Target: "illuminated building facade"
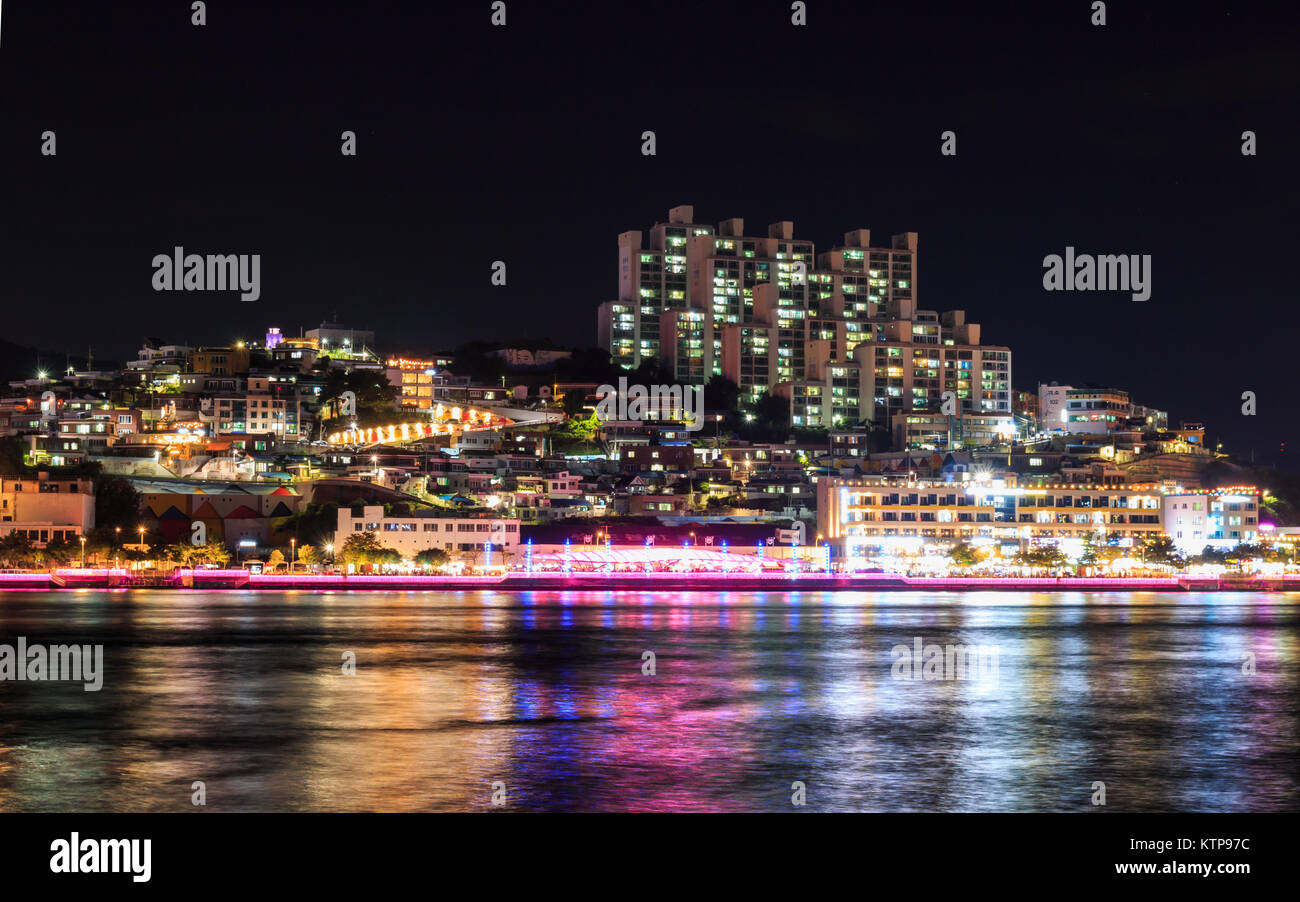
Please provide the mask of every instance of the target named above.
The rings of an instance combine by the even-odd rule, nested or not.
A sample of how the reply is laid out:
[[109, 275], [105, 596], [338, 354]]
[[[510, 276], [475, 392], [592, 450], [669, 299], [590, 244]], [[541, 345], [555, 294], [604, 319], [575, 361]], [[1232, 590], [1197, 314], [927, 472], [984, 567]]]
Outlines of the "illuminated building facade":
[[0, 476], [0, 538], [15, 532], [28, 539], [37, 547], [43, 547], [50, 541], [72, 542], [95, 527], [95, 513], [93, 480], [88, 477], [51, 478], [50, 473], [42, 471], [35, 478]]
[[752, 323], [726, 325], [723, 330], [722, 341], [722, 375], [740, 388], [742, 401], [752, 403], [772, 385], [777, 369], [777, 336], [775, 327]]
[[405, 409], [427, 410], [433, 407], [435, 400], [435, 384], [440, 384], [442, 380], [437, 376], [434, 360], [403, 358], [388, 358], [386, 374], [389, 383], [398, 389], [398, 405]]
[[1132, 407], [1128, 393], [1118, 389], [1099, 387], [1068, 388], [1066, 395], [1064, 428], [1071, 433], [1103, 434], [1125, 428], [1132, 411]]
[[1049, 385], [1040, 383], [1038, 400], [1039, 412], [1039, 426], [1044, 431], [1049, 432], [1066, 428], [1066, 407], [1068, 392], [1072, 390], [1072, 386], [1058, 384], [1054, 382]]
[[712, 321], [704, 311], [674, 309], [663, 312], [660, 321], [660, 337], [663, 362], [668, 368], [675, 383], [683, 385], [702, 386], [715, 374], [715, 339]]
[[1013, 480], [978, 483], [972, 481], [940, 482], [881, 476], [847, 480], [833, 478], [818, 480], [818, 533], [847, 547], [901, 537], [950, 542], [980, 538], [1004, 541], [1054, 544], [1093, 536], [1097, 539], [1138, 541], [1163, 535], [1164, 494], [1156, 486], [1079, 485], [1047, 482], [1016, 485]]
[[273, 391], [268, 376], [250, 376], [246, 381], [246, 391], [238, 394], [220, 394], [204, 399], [199, 419], [210, 425], [213, 435], [271, 435], [275, 441], [296, 441], [300, 433], [301, 415], [301, 402], [295, 395]]
[[[769, 224], [766, 236], [745, 235], [743, 219], [728, 219], [715, 226], [696, 222], [693, 207], [686, 205], [670, 209], [668, 220], [651, 228], [647, 242], [639, 230], [619, 235], [619, 295], [598, 308], [598, 340], [621, 365], [632, 369], [649, 360], [661, 360], [676, 372], [725, 376], [740, 386], [747, 402], [784, 384], [781, 394], [791, 400], [795, 425], [830, 425], [872, 419], [887, 427], [894, 412], [938, 410], [944, 390], [953, 392], [960, 411], [1011, 415], [1011, 353], [1006, 347], [981, 346], [979, 325], [966, 322], [962, 310], [941, 314], [917, 308], [917, 233], [896, 234], [886, 247], [872, 247], [870, 230], [858, 229], [845, 233], [843, 245], [819, 254], [812, 242], [795, 238], [793, 222]], [[845, 371], [838, 377], [827, 370], [836, 365]], [[857, 386], [842, 382], [856, 372]]]
[[348, 537], [369, 532], [375, 535], [381, 546], [396, 550], [405, 558], [412, 558], [421, 551], [432, 549], [444, 550], [450, 553], [483, 553], [489, 543], [495, 552], [515, 552], [519, 545], [519, 519], [485, 516], [449, 516], [440, 511], [422, 510], [403, 516], [386, 516], [382, 506], [364, 506], [360, 516], [353, 516], [351, 507], [339, 507], [334, 549], [342, 549]]
[[1259, 540], [1259, 520], [1260, 494], [1254, 486], [1217, 489], [1166, 495], [1163, 500], [1163, 509], [1166, 532], [1181, 552], [1188, 554], [1198, 554], [1207, 546], [1222, 550], [1234, 548], [1239, 544], [1253, 544]]
[[935, 412], [914, 411], [892, 415], [892, 424], [894, 447], [901, 449], [922, 449], [948, 450], [972, 447], [981, 447], [1009, 442], [1016, 437], [1016, 425], [1013, 416], [966, 413], [950, 416]]

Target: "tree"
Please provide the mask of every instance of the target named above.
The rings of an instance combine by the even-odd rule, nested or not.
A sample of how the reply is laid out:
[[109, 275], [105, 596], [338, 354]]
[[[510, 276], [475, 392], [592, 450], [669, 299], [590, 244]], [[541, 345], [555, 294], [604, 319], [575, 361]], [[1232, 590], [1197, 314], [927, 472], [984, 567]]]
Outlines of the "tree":
[[1054, 546], [1050, 547], [1030, 547], [1016, 554], [1015, 558], [1016, 562], [1034, 569], [1057, 569], [1068, 565], [1068, 557], [1062, 550]]
[[320, 555], [315, 546], [307, 544], [299, 548], [297, 552], [297, 560], [304, 565], [313, 565], [320, 562]]
[[15, 476], [20, 475], [26, 472], [24, 441], [18, 437], [5, 437], [0, 439], [0, 475]]
[[214, 540], [200, 546], [195, 546], [194, 557], [196, 562], [224, 566], [231, 560], [232, 554], [223, 542]]
[[445, 550], [441, 549], [432, 548], [423, 550], [416, 555], [415, 560], [416, 564], [426, 569], [440, 569], [450, 563], [450, 556]]
[[290, 537], [300, 537], [301, 541], [308, 544], [320, 544], [331, 541], [337, 524], [337, 512], [340, 505], [333, 503], [310, 504], [300, 508], [297, 512], [286, 518], [271, 538], [271, 544], [287, 544]]
[[43, 550], [36, 552], [36, 556], [43, 561], [59, 566], [65, 565], [75, 558], [79, 558], [81, 554], [80, 542], [69, 542], [60, 537], [48, 542]]
[[355, 370], [332, 369], [327, 370], [325, 384], [320, 395], [323, 411], [327, 403], [341, 398], [344, 392], [351, 391], [356, 397], [356, 411], [346, 419], [350, 422], [354, 420], [361, 426], [366, 426], [392, 422], [396, 411], [394, 405], [398, 396], [398, 388], [390, 384], [382, 371], [378, 373], [365, 370]]
[[948, 552], [949, 559], [956, 565], [962, 567], [968, 567], [973, 566], [979, 563], [981, 559], [976, 549], [965, 543], [959, 543], [951, 546]]
[[703, 405], [705, 410], [736, 412], [739, 406], [740, 389], [738, 385], [725, 377], [720, 375], [715, 375], [704, 385], [703, 396]]
[[741, 431], [746, 438], [784, 441], [790, 434], [790, 399], [765, 391], [759, 396], [745, 416]]
[[95, 522], [98, 528], [114, 532], [113, 527], [121, 527], [124, 532], [134, 528], [139, 516], [141, 505], [141, 496], [128, 480], [114, 476], [101, 474], [94, 479], [95, 503]]
[[286, 559], [284, 553], [278, 548], [271, 551], [266, 562], [266, 568], [273, 572], [277, 570], [284, 565]]
[[560, 429], [560, 436], [575, 441], [592, 441], [597, 431], [600, 427], [600, 420], [594, 411], [585, 417], [579, 416], [570, 416]]
[[343, 563], [361, 566], [401, 562], [401, 556], [397, 551], [382, 546], [374, 532], [364, 532], [349, 536], [339, 551], [339, 557]]
[[1164, 536], [1160, 536], [1144, 543], [1144, 550], [1142, 558], [1146, 563], [1164, 563], [1178, 566], [1185, 563], [1185, 559], [1171, 538]]
[[0, 538], [0, 564], [7, 568], [22, 568], [28, 566], [32, 561], [35, 551], [31, 540], [15, 531]]
[[1079, 560], [1080, 564], [1086, 566], [1100, 566], [1111, 562], [1125, 555], [1125, 550], [1107, 543], [1095, 533], [1089, 533], [1084, 540], [1084, 548]]
[[1229, 552], [1216, 549], [1210, 545], [1206, 545], [1200, 553], [1191, 557], [1190, 561], [1194, 563], [1203, 565], [1208, 564], [1226, 565], [1229, 556]]
[[562, 407], [567, 417], [571, 420], [581, 417], [587, 402], [587, 397], [585, 393], [579, 390], [570, 390], [565, 392], [562, 398]]
[[179, 542], [166, 546], [161, 553], [162, 558], [185, 567], [194, 567], [201, 564], [213, 564], [222, 567], [230, 561], [231, 553], [221, 541], [210, 541], [206, 544], [196, 546], [187, 542]]

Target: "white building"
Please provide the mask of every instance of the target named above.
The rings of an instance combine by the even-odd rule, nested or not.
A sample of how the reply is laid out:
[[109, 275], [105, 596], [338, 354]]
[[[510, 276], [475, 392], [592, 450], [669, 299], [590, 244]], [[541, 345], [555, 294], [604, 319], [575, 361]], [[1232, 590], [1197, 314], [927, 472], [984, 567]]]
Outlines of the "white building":
[[1045, 432], [1049, 432], [1065, 428], [1068, 392], [1072, 390], [1072, 386], [1055, 384], [1039, 384], [1039, 415], [1040, 429]]
[[1199, 554], [1207, 545], [1219, 550], [1230, 550], [1240, 544], [1252, 544], [1258, 541], [1259, 496], [1254, 488], [1249, 489], [1195, 492], [1165, 495], [1163, 501], [1163, 528], [1181, 552], [1188, 554]]
[[37, 547], [43, 547], [50, 541], [58, 538], [70, 543], [94, 527], [94, 493], [92, 480], [88, 478], [50, 478], [48, 472], [40, 472], [36, 478], [0, 477], [0, 537], [16, 532], [25, 535]]
[[405, 558], [412, 558], [422, 550], [439, 549], [451, 553], [482, 553], [490, 542], [493, 551], [514, 552], [519, 545], [519, 520], [486, 516], [458, 516], [435, 510], [420, 510], [404, 516], [385, 517], [383, 506], [365, 506], [360, 517], [354, 517], [350, 508], [342, 507], [338, 510], [337, 530], [334, 539], [336, 553], [340, 552], [349, 537], [366, 532], [374, 533], [381, 546], [396, 550]]

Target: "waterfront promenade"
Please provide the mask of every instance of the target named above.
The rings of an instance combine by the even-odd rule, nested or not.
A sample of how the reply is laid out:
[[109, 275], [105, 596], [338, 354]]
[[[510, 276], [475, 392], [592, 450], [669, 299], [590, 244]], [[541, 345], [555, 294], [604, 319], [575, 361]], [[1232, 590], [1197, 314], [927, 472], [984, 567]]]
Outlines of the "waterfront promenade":
[[488, 575], [454, 576], [407, 574], [254, 574], [242, 569], [181, 569], [162, 579], [142, 580], [126, 569], [69, 569], [0, 573], [0, 589], [65, 590], [144, 587], [189, 590], [232, 589], [266, 591], [303, 590], [307, 591], [462, 590], [531, 591], [535, 590], [726, 591], [926, 590], [955, 592], [974, 591], [1300, 591], [1300, 574], [1274, 577], [1209, 577], [1178, 575], [1155, 577], [976, 577], [970, 576], [926, 577], [892, 573], [792, 573], [698, 572], [690, 573], [522, 572]]

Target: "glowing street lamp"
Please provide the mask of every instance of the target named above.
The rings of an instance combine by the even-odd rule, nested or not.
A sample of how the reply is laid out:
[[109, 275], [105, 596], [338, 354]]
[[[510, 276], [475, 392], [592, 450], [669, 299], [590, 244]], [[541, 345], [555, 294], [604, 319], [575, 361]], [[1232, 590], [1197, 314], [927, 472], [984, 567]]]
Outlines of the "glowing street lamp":
[[80, 536], [81, 552], [81, 566], [84, 570], [85, 566], [85, 548], [86, 540], [85, 536]]
[[291, 550], [291, 559], [289, 568], [289, 572], [293, 573], [294, 569], [294, 565], [296, 558], [296, 538], [290, 538]]

